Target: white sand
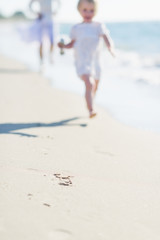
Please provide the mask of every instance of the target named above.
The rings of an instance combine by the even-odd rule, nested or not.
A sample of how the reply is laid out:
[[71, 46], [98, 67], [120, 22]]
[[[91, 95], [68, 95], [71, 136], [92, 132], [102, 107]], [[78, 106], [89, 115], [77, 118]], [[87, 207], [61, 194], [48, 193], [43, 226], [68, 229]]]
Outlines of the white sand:
[[51, 88], [48, 81], [37, 74], [29, 71], [21, 64], [0, 56], [0, 63], [0, 193], [0, 240], [7, 240], [139, 240], [160, 240], [160, 234], [159, 220], [160, 216], [160, 135], [131, 128], [123, 125], [114, 120], [102, 109], [98, 109], [99, 116], [94, 119], [88, 119], [84, 99], [76, 95]]

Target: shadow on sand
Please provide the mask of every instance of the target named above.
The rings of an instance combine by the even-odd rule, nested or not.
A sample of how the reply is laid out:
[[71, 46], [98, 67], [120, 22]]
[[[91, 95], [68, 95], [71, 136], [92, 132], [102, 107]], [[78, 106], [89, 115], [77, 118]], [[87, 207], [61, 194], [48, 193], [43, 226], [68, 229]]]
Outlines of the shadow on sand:
[[47, 123], [48, 124], [38, 122], [34, 123], [8, 123], [0, 124], [0, 134], [11, 134], [23, 136], [28, 137], [37, 137], [39, 136], [35, 135], [19, 132], [16, 132], [16, 130], [28, 129], [33, 128], [48, 127], [52, 127], [73, 126], [87, 127], [87, 124], [85, 123], [73, 123], [71, 122], [80, 119], [80, 117], [75, 117], [70, 119], [62, 120], [57, 122]]

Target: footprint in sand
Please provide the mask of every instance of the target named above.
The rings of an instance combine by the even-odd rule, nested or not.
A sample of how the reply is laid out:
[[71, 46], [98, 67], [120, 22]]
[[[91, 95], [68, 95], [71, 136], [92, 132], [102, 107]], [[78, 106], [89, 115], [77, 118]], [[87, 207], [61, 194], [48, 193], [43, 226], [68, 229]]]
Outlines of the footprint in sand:
[[71, 238], [71, 234], [72, 236], [71, 232], [70, 232], [66, 230], [60, 229], [61, 230], [56, 230], [49, 233], [48, 238], [48, 240], [70, 240]]
[[33, 194], [29, 193], [27, 195], [29, 200], [31, 200], [33, 196]]
[[43, 205], [47, 207], [51, 207], [51, 205], [47, 203], [43, 203]]
[[56, 173], [58, 174], [54, 174], [55, 177], [59, 179], [59, 185], [66, 186], [71, 186], [72, 184], [71, 178], [74, 176], [61, 176], [63, 175]]

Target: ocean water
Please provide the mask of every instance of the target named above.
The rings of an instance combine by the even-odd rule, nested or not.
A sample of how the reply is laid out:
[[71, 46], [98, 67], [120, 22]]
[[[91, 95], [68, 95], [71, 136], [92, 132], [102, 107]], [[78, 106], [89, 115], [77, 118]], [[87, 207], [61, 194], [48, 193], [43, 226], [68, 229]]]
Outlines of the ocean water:
[[[112, 116], [121, 122], [130, 126], [160, 133], [160, 43], [160, 22], [127, 22], [123, 23], [108, 23], [107, 26], [114, 41], [117, 53], [116, 58], [112, 58], [102, 43], [101, 58], [102, 74], [100, 86], [96, 98], [96, 103], [102, 106], [109, 111]], [[50, 82], [53, 87], [62, 89], [67, 91], [71, 91], [84, 96], [84, 86], [82, 81], [77, 77], [74, 66], [73, 51], [72, 49], [66, 50], [64, 55], [59, 55], [59, 49], [56, 47], [53, 55], [54, 64], [50, 64], [47, 54], [48, 52], [48, 45], [46, 40], [45, 51], [45, 57], [44, 68], [42, 73], [46, 78], [50, 79]], [[17, 30], [22, 24], [18, 23], [14, 24], [8, 23], [0, 23], [0, 53], [23, 62], [33, 71], [39, 71], [38, 44], [35, 42], [30, 44], [23, 42]], [[69, 34], [72, 24], [56, 24], [57, 41], [63, 37], [65, 42], [69, 41]]]

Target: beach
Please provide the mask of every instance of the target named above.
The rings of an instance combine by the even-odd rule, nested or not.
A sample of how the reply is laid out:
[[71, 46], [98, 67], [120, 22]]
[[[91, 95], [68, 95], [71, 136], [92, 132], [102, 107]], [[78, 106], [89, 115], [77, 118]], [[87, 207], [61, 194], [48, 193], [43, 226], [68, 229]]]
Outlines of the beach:
[[112, 118], [109, 113], [97, 105], [98, 116], [93, 119], [88, 119], [84, 98], [78, 95], [51, 87], [49, 81], [38, 73], [32, 72], [22, 63], [0, 56], [0, 109], [1, 113], [0, 124], [0, 225], [0, 240], [7, 240], [80, 240], [84, 239], [95, 240], [148, 240], [152, 239], [159, 240], [160, 236], [159, 222], [160, 212], [160, 193], [159, 189], [160, 183], [160, 178], [159, 174], [160, 164], [159, 160], [160, 152], [159, 144], [160, 140], [160, 134], [127, 126]]

